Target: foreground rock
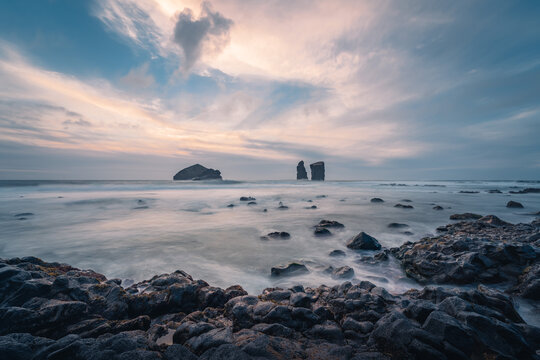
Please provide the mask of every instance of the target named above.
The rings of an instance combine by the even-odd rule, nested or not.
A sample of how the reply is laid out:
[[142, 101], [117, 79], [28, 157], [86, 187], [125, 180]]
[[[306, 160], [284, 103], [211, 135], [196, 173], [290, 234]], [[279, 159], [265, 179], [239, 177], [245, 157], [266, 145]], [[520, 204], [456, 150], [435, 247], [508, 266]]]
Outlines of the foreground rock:
[[[331, 287], [305, 288], [299, 285], [289, 289], [267, 288], [258, 296], [247, 295], [239, 286], [222, 289], [210, 286], [202, 280], [195, 280], [182, 271], [161, 275], [123, 290], [118, 280], [107, 280], [104, 276], [91, 271], [82, 271], [65, 264], [47, 263], [35, 258], [0, 260], [0, 355], [2, 359], [78, 359], [142, 359], [157, 360], [190, 359], [487, 359], [537, 359], [536, 351], [540, 346], [539, 329], [524, 323], [509, 297], [481, 286], [475, 289], [461, 290], [428, 286], [421, 290], [411, 290], [402, 294], [391, 294], [367, 281], [347, 282]], [[335, 269], [335, 276], [353, 276], [352, 268]]]
[[173, 176], [173, 180], [206, 180], [217, 179], [222, 180], [221, 171], [207, 168], [199, 164], [194, 165], [190, 166], [181, 170]]
[[310, 165], [311, 173], [311, 180], [320, 181], [324, 181], [325, 179], [325, 166], [323, 161], [319, 161]]
[[[422, 283], [457, 284], [492, 283], [499, 283], [505, 285], [507, 289], [517, 285], [520, 275], [523, 281], [530, 282], [534, 293], [536, 284], [523, 272], [530, 266], [537, 264], [540, 257], [540, 222], [536, 221], [530, 224], [521, 224], [513, 225], [503, 221], [495, 216], [490, 215], [471, 222], [461, 222], [445, 226], [444, 235], [425, 238], [415, 243], [408, 242], [398, 248], [391, 249], [393, 253], [401, 262], [407, 275]], [[520, 292], [529, 292], [524, 288], [520, 288]]]
[[303, 159], [302, 161], [299, 162], [297, 166], [297, 174], [296, 176], [297, 180], [307, 180], [308, 178], [306, 169], [304, 163]]

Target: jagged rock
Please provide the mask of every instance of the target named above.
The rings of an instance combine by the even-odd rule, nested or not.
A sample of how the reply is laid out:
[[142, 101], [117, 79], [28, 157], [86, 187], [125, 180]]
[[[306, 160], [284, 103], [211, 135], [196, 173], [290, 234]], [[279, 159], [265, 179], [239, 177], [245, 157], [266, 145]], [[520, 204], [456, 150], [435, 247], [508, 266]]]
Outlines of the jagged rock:
[[441, 211], [439, 210], [444, 210], [444, 208], [438, 205], [436, 206], [435, 207], [434, 205], [433, 210], [436, 210]]
[[222, 180], [221, 171], [207, 168], [199, 164], [194, 165], [190, 166], [181, 170], [173, 176], [173, 180], [204, 180], [217, 179]]
[[297, 177], [296, 175], [297, 180], [307, 180], [308, 178], [307, 172], [304, 165], [304, 161], [303, 160], [299, 162], [297, 166]]
[[535, 234], [537, 230], [532, 224], [520, 224], [514, 225], [504, 222], [491, 214], [472, 222], [461, 222], [444, 226], [445, 234], [435, 237], [425, 238], [415, 243], [408, 242], [397, 248], [392, 249], [392, 253], [400, 260], [407, 275], [422, 283], [430, 282], [437, 283], [469, 284], [474, 283], [500, 283], [513, 284], [517, 282], [517, 278], [527, 266], [534, 264], [538, 258], [538, 252], [533, 246], [534, 237], [530, 234]]
[[[159, 275], [124, 290], [117, 279], [107, 280], [103, 275], [29, 257], [21, 259], [0, 260], [0, 357], [8, 359], [76, 359], [80, 360], [103, 359], [133, 360], [224, 359], [433, 359], [535, 359], [540, 345], [540, 329], [524, 323], [514, 307], [513, 301], [507, 294], [482, 286], [466, 289], [429, 286], [422, 289], [413, 289], [401, 294], [393, 294], [367, 281], [347, 282], [330, 287], [323, 285], [313, 288], [298, 285], [289, 289], [267, 288], [258, 296], [248, 295], [239, 285], [224, 289], [210, 286], [202, 280], [195, 280], [183, 271]], [[524, 260], [533, 261], [531, 251], [515, 244], [525, 245], [539, 231], [535, 225], [525, 224], [498, 226], [479, 221], [450, 225], [446, 240], [440, 240], [441, 253], [466, 252], [462, 243], [451, 242], [450, 238], [463, 241], [468, 238], [474, 243], [486, 238], [486, 243], [502, 244], [512, 238], [505, 249], [500, 251], [495, 259], [519, 257]], [[520, 279], [516, 294], [521, 295], [539, 276], [537, 268], [527, 268]], [[166, 335], [172, 337], [173, 344], [157, 341]], [[344, 267], [333, 272], [347, 274], [353, 269]]]
[[364, 232], [360, 232], [357, 236], [349, 240], [346, 246], [351, 249], [356, 250], [377, 250], [381, 249], [381, 246], [377, 240], [373, 237], [369, 235]]
[[507, 208], [522, 208], [524, 207], [521, 203], [514, 201], [509, 201], [506, 205]]
[[311, 180], [320, 181], [324, 181], [325, 179], [325, 166], [323, 161], [321, 161], [310, 164], [311, 174]]

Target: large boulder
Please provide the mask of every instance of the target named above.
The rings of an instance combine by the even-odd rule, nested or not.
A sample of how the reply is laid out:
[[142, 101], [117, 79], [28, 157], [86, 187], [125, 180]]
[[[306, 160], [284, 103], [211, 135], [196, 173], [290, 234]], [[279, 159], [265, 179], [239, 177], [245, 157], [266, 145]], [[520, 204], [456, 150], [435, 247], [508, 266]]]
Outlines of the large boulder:
[[320, 181], [324, 181], [325, 179], [325, 166], [323, 161], [319, 161], [310, 165], [311, 173], [311, 180]]
[[304, 165], [304, 161], [300, 161], [297, 166], [297, 180], [306, 180], [308, 179], [307, 172]]
[[173, 176], [173, 180], [206, 180], [217, 179], [222, 180], [221, 172], [218, 170], [207, 168], [199, 164], [194, 165], [190, 166], [181, 170]]
[[364, 232], [362, 232], [347, 242], [347, 247], [354, 250], [380, 250], [381, 246], [377, 240], [373, 237], [369, 235]]

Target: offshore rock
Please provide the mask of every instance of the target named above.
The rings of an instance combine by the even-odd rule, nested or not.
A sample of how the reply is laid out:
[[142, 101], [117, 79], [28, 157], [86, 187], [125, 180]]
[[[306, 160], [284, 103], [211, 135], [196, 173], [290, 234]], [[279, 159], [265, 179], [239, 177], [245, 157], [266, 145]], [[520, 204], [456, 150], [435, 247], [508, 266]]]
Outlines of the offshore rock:
[[222, 180], [221, 171], [207, 168], [199, 164], [194, 165], [190, 166], [181, 170], [175, 175], [174, 174], [173, 180], [206, 180], [217, 179]]
[[318, 181], [324, 181], [325, 179], [325, 165], [323, 161], [319, 161], [310, 165], [311, 173], [311, 180]]
[[299, 162], [297, 166], [297, 180], [307, 180], [308, 178], [307, 172], [304, 165], [304, 161], [303, 160]]

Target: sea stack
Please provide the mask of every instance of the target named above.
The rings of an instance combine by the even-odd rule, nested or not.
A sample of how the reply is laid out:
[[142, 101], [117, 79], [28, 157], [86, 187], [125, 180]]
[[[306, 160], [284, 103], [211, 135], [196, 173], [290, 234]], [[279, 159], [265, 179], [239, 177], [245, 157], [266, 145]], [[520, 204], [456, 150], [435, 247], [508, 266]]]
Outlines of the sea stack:
[[310, 164], [311, 174], [311, 180], [314, 181], [324, 181], [325, 179], [325, 168], [323, 160], [312, 164]]
[[306, 180], [308, 179], [307, 172], [304, 165], [304, 161], [303, 160], [299, 162], [297, 166], [297, 180]]
[[215, 179], [222, 180], [221, 172], [218, 170], [207, 168], [199, 164], [194, 165], [190, 166], [181, 170], [173, 176], [173, 180], [208, 180]]

